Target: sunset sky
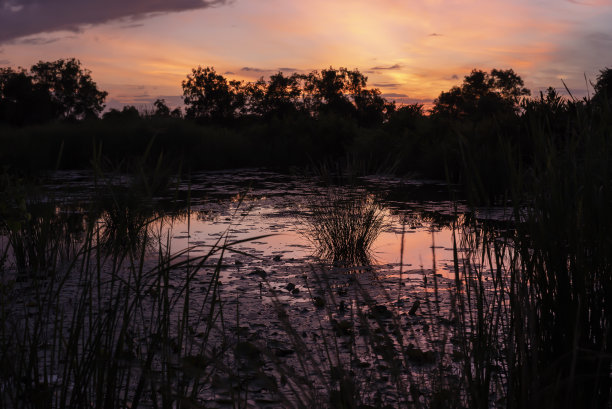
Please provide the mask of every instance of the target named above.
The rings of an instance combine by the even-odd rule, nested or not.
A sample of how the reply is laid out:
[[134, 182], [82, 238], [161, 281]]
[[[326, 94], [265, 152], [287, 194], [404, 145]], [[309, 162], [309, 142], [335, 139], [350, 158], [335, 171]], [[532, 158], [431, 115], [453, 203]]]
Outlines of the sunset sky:
[[533, 93], [548, 86], [563, 88], [562, 79], [578, 97], [587, 94], [586, 77], [594, 81], [599, 70], [612, 66], [612, 0], [563, 0], [463, 1], [422, 0], [417, 2], [402, 0], [227, 0], [0, 0], [0, 66], [29, 67], [36, 62], [74, 57], [90, 70], [100, 88], [109, 92], [107, 105], [117, 107], [126, 104], [149, 104], [158, 97], [164, 97], [173, 105], [180, 101], [181, 82], [194, 66], [212, 66], [227, 77], [249, 81], [278, 72], [306, 72], [331, 66], [357, 68], [368, 76], [370, 86], [379, 88], [388, 99], [404, 102], [428, 102], [463, 79], [472, 69], [513, 68], [524, 80]]

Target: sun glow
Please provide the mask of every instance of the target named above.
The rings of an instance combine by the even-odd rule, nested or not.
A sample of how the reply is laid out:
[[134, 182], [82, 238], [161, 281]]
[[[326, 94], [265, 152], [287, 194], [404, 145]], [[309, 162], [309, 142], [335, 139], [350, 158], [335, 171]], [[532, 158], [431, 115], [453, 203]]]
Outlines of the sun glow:
[[522, 0], [512, 3], [472, 1], [467, 2], [430, 0], [411, 4], [394, 0], [376, 2], [343, 0], [335, 2], [316, 0], [307, 2], [268, 0], [264, 2], [237, 1], [224, 6], [157, 15], [131, 22], [124, 19], [102, 24], [83, 26], [80, 31], [37, 34], [5, 42], [0, 49], [0, 60], [5, 65], [28, 67], [39, 60], [50, 60], [75, 56], [92, 72], [96, 81], [113, 98], [133, 88], [144, 87], [150, 95], [181, 95], [181, 82], [196, 65], [211, 66], [229, 78], [250, 81], [279, 72], [307, 72], [332, 66], [358, 69], [369, 77], [369, 86], [381, 85], [381, 92], [401, 101], [431, 101], [441, 92], [460, 82], [472, 69], [513, 68], [523, 77], [530, 88], [557, 86], [559, 76], [571, 87], [583, 88], [585, 72], [589, 78], [606, 65], [604, 49], [609, 49], [612, 33], [608, 23], [612, 17], [611, 2], [600, 0], [573, 0], [553, 5], [549, 0], [535, 4]]

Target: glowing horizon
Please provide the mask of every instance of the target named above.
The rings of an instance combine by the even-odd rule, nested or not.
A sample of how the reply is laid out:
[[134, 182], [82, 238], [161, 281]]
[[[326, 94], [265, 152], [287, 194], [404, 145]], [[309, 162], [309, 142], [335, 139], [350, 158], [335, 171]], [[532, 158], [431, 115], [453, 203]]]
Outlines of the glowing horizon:
[[[451, 1], [429, 0], [409, 5], [397, 0], [383, 0], [376, 2], [339, 0], [334, 2], [314, 0], [308, 2], [265, 0], [259, 2], [183, 0], [170, 3], [156, 2], [134, 2], [127, 6], [117, 0], [109, 0], [106, 7], [83, 6], [76, 0], [2, 0], [0, 7], [0, 66], [29, 67], [35, 62], [75, 57], [89, 70], [100, 89], [108, 91], [107, 106], [149, 104], [158, 97], [179, 101], [182, 80], [197, 66], [212, 66], [227, 78], [251, 81], [279, 72], [308, 72], [333, 66], [358, 69], [369, 78], [368, 86], [380, 89], [386, 98], [400, 102], [428, 102], [461, 81], [473, 69], [512, 68], [523, 78], [533, 94], [549, 86], [563, 89], [562, 78], [576, 96], [588, 94], [585, 76], [593, 81], [600, 70], [611, 65], [609, 51], [612, 47], [612, 0], [538, 1], [519, 0], [511, 4], [494, 1]], [[42, 14], [46, 8], [55, 10], [52, 18]], [[61, 14], [62, 8], [73, 12]]]

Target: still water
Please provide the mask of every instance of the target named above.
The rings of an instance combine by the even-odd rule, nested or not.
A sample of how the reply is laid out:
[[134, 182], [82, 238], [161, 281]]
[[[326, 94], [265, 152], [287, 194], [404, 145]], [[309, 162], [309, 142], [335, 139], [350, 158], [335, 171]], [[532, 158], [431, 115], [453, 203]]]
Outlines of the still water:
[[[441, 347], [450, 357], [454, 350], [450, 327], [453, 305], [452, 291], [459, 265], [452, 249], [462, 254], [456, 226], [465, 218], [466, 209], [445, 183], [375, 176], [337, 184], [322, 183], [319, 179], [250, 169], [200, 173], [169, 183], [170, 187], [147, 199], [135, 179], [117, 175], [94, 181], [88, 172], [58, 172], [45, 181], [37, 192], [39, 202], [53, 204], [50, 216], [72, 221], [77, 228], [84, 223], [78, 216], [97, 206], [99, 211], [89, 213], [102, 228], [101, 249], [126, 245], [129, 238], [147, 239], [142, 254], [155, 272], [159, 253], [174, 254], [177, 265], [165, 285], [169, 289], [180, 289], [180, 282], [189, 276], [190, 294], [185, 308], [169, 312], [176, 315], [170, 335], [182, 340], [180, 318], [187, 317], [192, 346], [202, 342], [198, 335], [206, 333], [206, 345], [226, 345], [230, 340], [239, 346], [252, 343], [263, 347], [275, 358], [254, 369], [242, 361], [244, 357], [222, 357], [223, 364], [240, 368], [249, 383], [249, 406], [278, 402], [278, 389], [261, 386], [261, 374], [281, 380], [284, 366], [314, 373], [330, 362], [321, 339], [340, 339], [347, 350], [338, 354], [360, 368], [372, 368], [370, 375], [379, 380], [375, 393], [388, 393], [390, 403], [412, 398], [398, 396], [384, 369], [388, 363], [384, 355], [353, 335], [369, 331], [355, 316], [365, 311], [382, 329], [403, 328], [410, 352], [419, 366], [430, 361], [426, 351]], [[201, 385], [197, 396], [212, 402], [207, 407], [232, 407], [234, 388], [212, 382]], [[209, 289], [213, 274], [218, 274], [218, 296], [221, 318], [212, 333], [200, 316], [210, 308]], [[73, 274], [62, 283], [61, 293], [67, 304], [56, 306], [68, 318], [71, 313], [70, 300], [76, 299], [83, 285], [79, 274]], [[143, 317], [130, 323], [134, 338], [149, 342], [155, 321]], [[4, 234], [1, 248], [8, 248], [2, 271], [4, 281], [20, 268]], [[497, 220], [504, 219], [504, 209], [480, 209], [476, 217]], [[99, 285], [91, 303], [111, 302], [116, 294], [104, 292]], [[33, 304], [26, 299], [29, 289], [26, 280], [13, 304]], [[298, 345], [304, 342], [312, 367], [304, 366]], [[313, 384], [324, 391], [329, 370]], [[144, 310], [157, 302], [144, 299], [155, 292], [147, 290], [142, 300]], [[186, 299], [183, 290], [176, 290], [177, 307]], [[416, 374], [409, 370], [400, 375], [407, 382]], [[126, 262], [124, 281], [135, 270]], [[213, 249], [220, 249], [199, 265], [199, 260]], [[187, 346], [173, 364], [180, 368]], [[112, 270], [106, 283], [124, 273]], [[407, 347], [403, 344], [386, 345], [388, 349]], [[298, 344], [291, 334], [299, 334]], [[145, 233], [137, 226], [147, 226]], [[128, 226], [124, 232], [117, 226]]]

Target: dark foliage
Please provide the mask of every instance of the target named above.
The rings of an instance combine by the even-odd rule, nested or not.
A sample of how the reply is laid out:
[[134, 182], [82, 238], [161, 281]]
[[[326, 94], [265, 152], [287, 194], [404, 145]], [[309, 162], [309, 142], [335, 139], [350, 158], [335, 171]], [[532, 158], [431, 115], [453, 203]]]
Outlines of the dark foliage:
[[592, 86], [594, 86], [595, 94], [593, 97], [593, 101], [598, 104], [602, 107], [609, 109], [612, 107], [612, 68], [606, 68], [601, 70], [597, 78], [597, 82]]
[[221, 75], [217, 74], [213, 67], [196, 67], [182, 84], [185, 105], [187, 106], [186, 117], [190, 119], [203, 120], [213, 120], [217, 121], [230, 120], [234, 119], [243, 108], [245, 104], [245, 96], [241, 89], [242, 85], [240, 81], [228, 81]]
[[457, 119], [480, 119], [495, 116], [517, 114], [521, 97], [530, 95], [530, 91], [524, 87], [524, 81], [512, 69], [506, 70], [493, 69], [490, 73], [475, 69], [465, 77], [462, 86], [456, 86], [447, 92], [442, 92], [434, 102], [433, 114], [444, 117], [449, 117]]
[[56, 116], [56, 108], [53, 103], [49, 92], [41, 86], [35, 83], [33, 78], [23, 69], [17, 70], [13, 70], [10, 68], [3, 68], [0, 72], [0, 121], [6, 123], [19, 126], [29, 124], [34, 124], [46, 122], [52, 119]]
[[10, 68], [4, 68], [0, 70], [0, 122], [18, 126], [43, 123], [55, 120], [66, 120], [71, 121], [97, 117], [104, 107], [103, 103], [108, 93], [99, 91], [88, 70], [82, 68], [80, 63], [77, 59], [61, 60], [50, 62], [40, 62], [32, 66], [29, 72], [24, 69], [14, 70]]

